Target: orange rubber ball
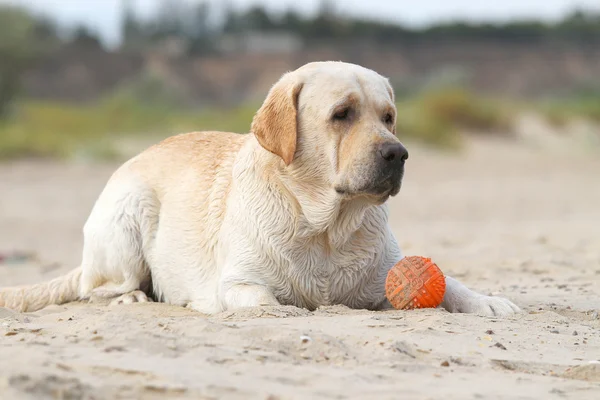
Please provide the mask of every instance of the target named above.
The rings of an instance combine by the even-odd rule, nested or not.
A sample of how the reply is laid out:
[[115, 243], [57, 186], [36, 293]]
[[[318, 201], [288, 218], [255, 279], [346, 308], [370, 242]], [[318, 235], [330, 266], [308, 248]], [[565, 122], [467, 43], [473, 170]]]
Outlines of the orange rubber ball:
[[411, 256], [404, 258], [391, 268], [388, 273], [385, 284], [386, 296], [392, 306], [396, 309], [434, 308], [438, 306], [442, 303], [446, 286], [445, 278], [439, 267], [428, 258], [419, 256]]

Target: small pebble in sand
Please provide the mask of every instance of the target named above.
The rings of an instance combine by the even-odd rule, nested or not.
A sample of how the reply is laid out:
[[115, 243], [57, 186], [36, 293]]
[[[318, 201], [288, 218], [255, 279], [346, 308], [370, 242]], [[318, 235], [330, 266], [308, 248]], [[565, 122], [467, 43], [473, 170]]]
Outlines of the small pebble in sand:
[[578, 334], [578, 332], [577, 331], [573, 331], [572, 335], [575, 336], [579, 335]]
[[309, 336], [303, 335], [299, 337], [301, 338], [300, 339], [301, 343], [306, 344], [311, 342], [312, 340]]
[[450, 365], [451, 364], [447, 361], [443, 361], [441, 364], [441, 366], [445, 367], [449, 367]]

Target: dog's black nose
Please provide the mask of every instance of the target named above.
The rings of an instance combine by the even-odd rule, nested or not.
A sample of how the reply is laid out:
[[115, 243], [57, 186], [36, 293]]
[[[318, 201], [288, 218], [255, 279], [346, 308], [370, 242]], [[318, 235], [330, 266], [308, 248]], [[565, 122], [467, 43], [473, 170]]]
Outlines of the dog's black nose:
[[395, 142], [380, 144], [379, 153], [383, 159], [389, 162], [400, 162], [402, 163], [408, 159], [408, 151], [401, 143]]

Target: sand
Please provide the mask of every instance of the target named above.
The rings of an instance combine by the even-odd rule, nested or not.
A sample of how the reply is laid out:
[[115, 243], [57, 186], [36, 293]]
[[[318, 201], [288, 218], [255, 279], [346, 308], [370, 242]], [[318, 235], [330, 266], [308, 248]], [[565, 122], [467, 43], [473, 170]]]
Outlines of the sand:
[[[0, 399], [165, 399], [233, 399], [366, 398], [389, 399], [526, 399], [600, 399], [600, 159], [597, 154], [560, 146], [536, 148], [533, 142], [474, 140], [462, 154], [441, 153], [412, 146], [403, 192], [391, 201], [392, 226], [406, 255], [429, 255], [444, 270], [478, 291], [510, 297], [524, 312], [504, 319], [449, 313], [440, 309], [376, 312], [333, 306], [311, 312], [291, 307], [252, 309], [207, 316], [186, 309], [159, 304], [140, 304], [113, 306], [77, 303], [50, 307], [34, 313], [19, 314], [0, 308]], [[0, 165], [0, 254], [16, 250], [32, 252], [36, 259], [0, 263], [0, 286], [35, 282], [60, 275], [79, 263], [82, 243], [81, 229], [94, 201], [116, 165], [24, 161]]]

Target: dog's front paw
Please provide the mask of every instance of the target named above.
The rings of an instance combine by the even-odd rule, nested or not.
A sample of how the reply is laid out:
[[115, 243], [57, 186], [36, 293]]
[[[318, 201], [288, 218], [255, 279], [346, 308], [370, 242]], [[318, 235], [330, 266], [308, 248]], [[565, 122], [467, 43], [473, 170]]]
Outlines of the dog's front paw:
[[109, 306], [122, 305], [137, 303], [145, 303], [152, 302], [152, 299], [148, 298], [144, 291], [136, 290], [129, 293], [126, 293], [112, 300], [109, 304]]
[[483, 316], [505, 317], [519, 312], [520, 311], [519, 307], [506, 298], [494, 296], [477, 295], [472, 297], [462, 299], [458, 304], [454, 304], [454, 307], [449, 307], [448, 311], [452, 312], [467, 313], [471, 313]]
[[447, 311], [454, 313], [470, 313], [482, 316], [486, 316], [505, 317], [519, 312], [520, 308], [506, 298], [493, 296], [488, 296], [472, 291], [455, 279], [448, 276], [446, 278], [446, 291], [442, 305]]

